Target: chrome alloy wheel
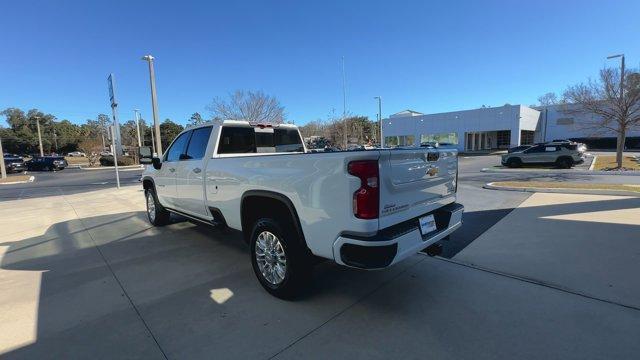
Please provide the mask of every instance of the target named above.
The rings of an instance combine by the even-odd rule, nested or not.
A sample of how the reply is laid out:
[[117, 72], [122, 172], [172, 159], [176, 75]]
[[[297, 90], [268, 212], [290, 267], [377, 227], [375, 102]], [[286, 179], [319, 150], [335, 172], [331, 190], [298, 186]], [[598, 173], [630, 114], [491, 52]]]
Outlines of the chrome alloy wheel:
[[154, 199], [153, 195], [151, 191], [147, 191], [146, 201], [147, 205], [147, 210], [149, 218], [152, 223], [155, 221], [156, 212], [156, 208]]
[[263, 231], [258, 235], [255, 246], [255, 253], [257, 264], [262, 275], [271, 285], [278, 285], [284, 281], [286, 271], [287, 261], [285, 252], [281, 242], [274, 234], [268, 231]]

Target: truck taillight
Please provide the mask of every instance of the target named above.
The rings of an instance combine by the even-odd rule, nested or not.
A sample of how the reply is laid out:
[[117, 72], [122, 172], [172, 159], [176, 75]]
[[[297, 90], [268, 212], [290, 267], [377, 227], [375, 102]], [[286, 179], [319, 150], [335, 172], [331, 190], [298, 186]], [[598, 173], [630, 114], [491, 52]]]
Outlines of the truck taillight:
[[378, 160], [364, 160], [362, 161], [353, 161], [348, 164], [348, 173], [357, 177], [360, 179], [360, 187], [353, 195], [353, 211], [355, 216], [362, 219], [373, 219], [378, 218], [379, 210], [379, 181]]

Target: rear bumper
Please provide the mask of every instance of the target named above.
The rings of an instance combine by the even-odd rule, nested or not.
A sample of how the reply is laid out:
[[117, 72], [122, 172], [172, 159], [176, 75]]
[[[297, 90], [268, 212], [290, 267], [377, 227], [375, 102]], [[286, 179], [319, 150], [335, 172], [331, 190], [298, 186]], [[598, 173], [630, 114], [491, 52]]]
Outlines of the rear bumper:
[[452, 203], [432, 212], [423, 215], [433, 214], [436, 224], [436, 231], [423, 236], [420, 231], [418, 217], [382, 230], [373, 236], [365, 237], [346, 235], [339, 236], [333, 245], [334, 260], [341, 265], [364, 269], [378, 269], [387, 267], [399, 262], [433, 244], [450, 234], [462, 225], [462, 216], [464, 208], [461, 204]]

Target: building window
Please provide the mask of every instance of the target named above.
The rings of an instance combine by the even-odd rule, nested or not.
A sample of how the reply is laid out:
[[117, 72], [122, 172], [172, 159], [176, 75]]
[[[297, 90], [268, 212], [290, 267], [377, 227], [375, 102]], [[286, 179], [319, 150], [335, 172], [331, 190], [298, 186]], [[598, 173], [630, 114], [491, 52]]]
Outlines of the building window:
[[404, 146], [414, 146], [415, 144], [415, 139], [413, 135], [402, 135], [398, 136], [386, 136], [385, 139], [385, 146], [389, 147]]
[[533, 131], [521, 130], [521, 138], [520, 145], [532, 145], [534, 142], [534, 136], [535, 132]]
[[510, 142], [511, 132], [510, 130], [504, 130], [502, 131], [497, 131], [496, 135], [497, 139], [497, 144], [498, 148], [506, 148], [510, 146]]
[[442, 133], [438, 134], [422, 134], [420, 140], [421, 144], [426, 143], [432, 143], [436, 142], [440, 144], [449, 144], [458, 145], [458, 140], [457, 133]]
[[556, 124], [559, 125], [573, 125], [574, 123], [574, 119], [572, 118], [559, 118], [556, 120]]

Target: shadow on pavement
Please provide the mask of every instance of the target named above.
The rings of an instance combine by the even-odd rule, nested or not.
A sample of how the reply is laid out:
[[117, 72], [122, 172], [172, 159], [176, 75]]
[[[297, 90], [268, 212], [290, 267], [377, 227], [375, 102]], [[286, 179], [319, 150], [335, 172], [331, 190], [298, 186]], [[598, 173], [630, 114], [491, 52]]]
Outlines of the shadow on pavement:
[[465, 212], [463, 216], [463, 226], [451, 234], [449, 239], [441, 240], [440, 243], [443, 247], [441, 256], [447, 258], [451, 258], [468, 246], [482, 234], [511, 212], [515, 208], [503, 209], [480, 211]]
[[[7, 246], [0, 265], [11, 292], [0, 296], [4, 304], [15, 304], [0, 331], [14, 331], [13, 336], [0, 340], [2, 358], [57, 359], [92, 358], [216, 358], [215, 354], [224, 351], [224, 357], [268, 357], [289, 344], [294, 339], [318, 326], [412, 264], [423, 259], [418, 257], [384, 272], [353, 271], [327, 262], [317, 265], [313, 283], [306, 295], [293, 303], [272, 297], [261, 288], [254, 276], [249, 259], [248, 249], [238, 231], [224, 231], [179, 220], [163, 228], [150, 227], [143, 212], [130, 212], [63, 221], [50, 226], [44, 234], [17, 241], [3, 241], [0, 245]], [[240, 346], [244, 339], [251, 339], [251, 348]]]

